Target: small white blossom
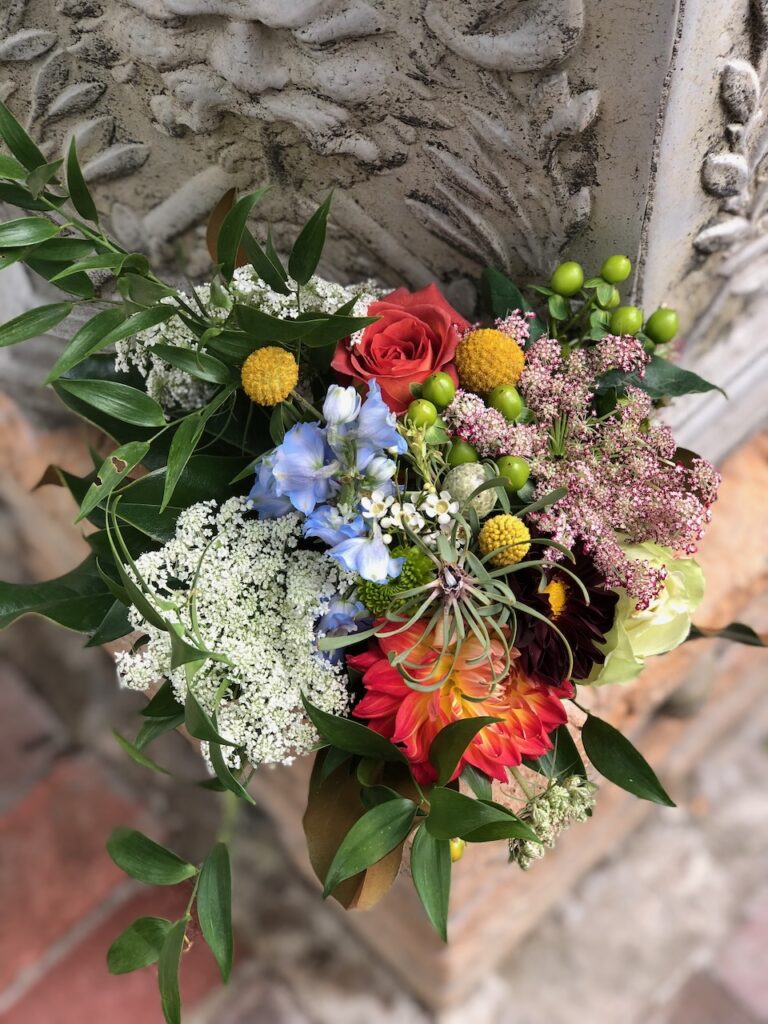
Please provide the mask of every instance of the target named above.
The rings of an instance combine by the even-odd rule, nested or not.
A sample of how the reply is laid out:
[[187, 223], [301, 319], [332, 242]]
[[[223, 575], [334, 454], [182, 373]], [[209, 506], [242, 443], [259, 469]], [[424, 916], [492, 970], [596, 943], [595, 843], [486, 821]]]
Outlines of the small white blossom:
[[370, 497], [365, 497], [361, 498], [362, 513], [365, 518], [372, 519], [382, 519], [387, 513], [390, 507], [394, 502], [394, 498], [390, 495], [385, 495], [383, 491], [377, 489], [373, 491]]
[[[208, 659], [191, 680], [195, 694], [207, 712], [214, 709], [214, 694], [223, 683], [226, 692], [217, 710], [218, 727], [224, 737], [243, 747], [250, 764], [286, 762], [309, 751], [318, 738], [302, 709], [301, 692], [314, 704], [329, 713], [343, 713], [348, 705], [347, 676], [342, 664], [335, 665], [316, 651], [318, 621], [331, 603], [354, 579], [324, 553], [296, 549], [301, 535], [301, 516], [294, 514], [263, 521], [249, 515], [245, 498], [232, 498], [217, 510], [214, 502], [201, 502], [180, 513], [175, 538], [156, 551], [147, 553], [137, 560], [138, 571], [157, 597], [153, 601], [167, 619], [180, 622], [190, 642], [206, 644], [207, 649], [226, 656], [231, 664]], [[117, 655], [118, 675], [125, 686], [140, 690], [169, 678], [179, 701], [185, 701], [187, 682], [184, 668], [171, 669], [170, 636], [145, 621], [134, 607], [130, 613], [132, 624], [149, 638], [139, 649]], [[192, 625], [192, 587], [195, 577], [194, 606], [200, 635], [196, 638]], [[230, 764], [236, 763], [229, 747], [224, 750]]]
[[448, 524], [459, 510], [459, 503], [452, 499], [451, 494], [447, 491], [441, 491], [439, 495], [433, 493], [428, 495], [421, 508], [426, 516], [437, 521], [441, 526]]

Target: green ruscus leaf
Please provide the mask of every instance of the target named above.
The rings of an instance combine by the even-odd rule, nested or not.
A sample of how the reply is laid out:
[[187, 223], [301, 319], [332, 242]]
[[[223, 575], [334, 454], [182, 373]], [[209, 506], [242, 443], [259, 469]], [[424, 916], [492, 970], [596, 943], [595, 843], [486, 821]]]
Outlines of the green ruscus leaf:
[[768, 646], [768, 638], [757, 633], [753, 628], [746, 624], [738, 622], [733, 622], [725, 626], [712, 629], [691, 625], [690, 631], [686, 639], [689, 641], [700, 638], [715, 638], [724, 639], [750, 646], [764, 647]]
[[318, 264], [325, 242], [327, 221], [332, 199], [332, 193], [321, 204], [303, 228], [296, 240], [290, 254], [288, 266], [290, 274], [298, 284], [302, 285], [307, 283], [313, 274]]
[[573, 775], [579, 775], [586, 778], [586, 771], [581, 757], [567, 725], [560, 725], [550, 736], [553, 746], [551, 750], [535, 759], [524, 759], [526, 765], [536, 771], [551, 779], [563, 779]]
[[30, 171], [46, 163], [46, 158], [22, 127], [4, 103], [0, 102], [0, 135], [13, 155]]
[[308, 716], [322, 737], [337, 748], [360, 756], [376, 758], [389, 762], [407, 763], [403, 753], [385, 738], [360, 723], [324, 712], [303, 698], [304, 706]]
[[216, 958], [223, 980], [227, 981], [231, 971], [233, 955], [233, 934], [231, 908], [231, 873], [228, 849], [224, 843], [216, 843], [201, 868], [196, 905], [198, 918], [203, 936]]
[[52, 222], [43, 217], [26, 217], [0, 223], [0, 249], [6, 249], [29, 245], [34, 245], [56, 236], [61, 229]]
[[197, 874], [197, 868], [135, 829], [117, 828], [112, 833], [107, 843], [107, 850], [113, 861], [127, 874], [143, 882], [154, 885], [174, 885]]
[[156, 917], [142, 917], [134, 921], [111, 945], [107, 954], [107, 964], [109, 972], [114, 975], [124, 974], [143, 968], [157, 961], [171, 925], [170, 921]]
[[70, 143], [67, 156], [67, 165], [66, 169], [67, 183], [73, 205], [80, 216], [87, 220], [98, 223], [99, 217], [96, 207], [81, 171], [77, 155], [76, 141], [73, 135]]
[[355, 822], [339, 846], [326, 875], [323, 894], [325, 899], [339, 883], [365, 870], [383, 858], [407, 837], [416, 812], [416, 804], [411, 800], [399, 797], [376, 805]]
[[190, 919], [186, 917], [174, 923], [168, 931], [158, 958], [158, 982], [161, 999], [161, 1005], [166, 1024], [181, 1024], [181, 1005], [178, 975], [182, 950], [187, 927]]
[[97, 478], [85, 494], [76, 521], [76, 523], [87, 517], [104, 499], [110, 495], [117, 485], [125, 479], [130, 471], [136, 467], [146, 455], [150, 447], [148, 442], [133, 441], [119, 447], [110, 453], [104, 460], [97, 473]]
[[450, 895], [451, 869], [450, 840], [434, 838], [422, 824], [415, 834], [411, 850], [410, 864], [414, 886], [421, 902], [431, 922], [442, 939], [447, 942], [447, 921]]
[[269, 189], [268, 185], [242, 197], [236, 202], [225, 216], [218, 234], [216, 246], [217, 259], [222, 268], [222, 273], [226, 280], [230, 280], [236, 266], [238, 250], [244, 233], [247, 220], [253, 208], [263, 197]]
[[452, 777], [461, 759], [470, 743], [482, 729], [501, 720], [493, 717], [479, 717], [460, 720], [447, 725], [437, 733], [429, 749], [429, 760], [438, 773], [437, 785], [444, 786]]
[[664, 789], [650, 766], [633, 744], [610, 724], [590, 713], [582, 729], [582, 739], [587, 756], [597, 771], [611, 782], [640, 798], [671, 807], [675, 805]]
[[104, 380], [66, 378], [57, 382], [60, 388], [103, 412], [124, 422], [139, 426], [158, 427], [165, 425], [165, 416], [159, 404], [146, 393], [125, 384]]
[[68, 302], [62, 302], [42, 306], [32, 309], [9, 321], [0, 327], [0, 348], [14, 345], [34, 337], [44, 334], [66, 318], [72, 311], [72, 304]]
[[472, 842], [483, 842], [506, 838], [518, 838], [539, 842], [537, 835], [510, 811], [493, 801], [474, 799], [452, 789], [436, 787], [430, 793], [430, 812], [426, 822], [426, 828], [435, 839], [463, 838]]

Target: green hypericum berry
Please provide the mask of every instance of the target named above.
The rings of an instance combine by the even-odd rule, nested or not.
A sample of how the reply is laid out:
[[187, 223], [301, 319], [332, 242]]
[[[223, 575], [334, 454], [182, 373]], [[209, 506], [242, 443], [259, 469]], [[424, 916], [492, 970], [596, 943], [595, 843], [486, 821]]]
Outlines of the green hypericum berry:
[[434, 424], [437, 418], [437, 409], [433, 403], [424, 399], [418, 399], [410, 403], [406, 415], [406, 420], [417, 427], [428, 427]]
[[617, 335], [634, 335], [641, 329], [643, 322], [643, 316], [642, 312], [638, 307], [632, 306], [622, 306], [612, 312], [609, 322], [609, 328], [612, 334]]
[[455, 440], [452, 445], [446, 457], [447, 465], [456, 466], [479, 461], [479, 456], [475, 447], [467, 442], [460, 440]]
[[520, 414], [523, 408], [523, 401], [517, 389], [511, 385], [500, 385], [492, 390], [488, 398], [488, 405], [501, 413], [505, 419], [511, 422], [515, 420]]
[[497, 461], [499, 475], [505, 478], [507, 482], [509, 490], [516, 492], [520, 490], [526, 483], [530, 476], [530, 466], [526, 460], [518, 456], [507, 455], [500, 457]]
[[600, 302], [599, 297], [597, 300], [597, 305], [602, 309], [612, 309], [619, 305], [621, 298], [619, 290], [613, 285], [610, 298], [606, 303]]
[[617, 284], [626, 280], [630, 276], [632, 264], [628, 257], [619, 254], [610, 256], [606, 259], [602, 266], [600, 274], [606, 282], [613, 284]]
[[550, 287], [558, 294], [565, 297], [570, 297], [574, 295], [582, 288], [584, 281], [584, 274], [583, 269], [579, 263], [574, 261], [568, 261], [559, 265], [553, 273], [550, 282]]
[[644, 327], [645, 334], [656, 344], [663, 344], [672, 340], [678, 332], [679, 326], [679, 318], [676, 310], [666, 307], [659, 307], [649, 318]]
[[445, 372], [437, 372], [426, 379], [422, 386], [421, 397], [430, 402], [440, 411], [446, 408], [454, 399], [456, 390], [455, 384], [451, 376]]

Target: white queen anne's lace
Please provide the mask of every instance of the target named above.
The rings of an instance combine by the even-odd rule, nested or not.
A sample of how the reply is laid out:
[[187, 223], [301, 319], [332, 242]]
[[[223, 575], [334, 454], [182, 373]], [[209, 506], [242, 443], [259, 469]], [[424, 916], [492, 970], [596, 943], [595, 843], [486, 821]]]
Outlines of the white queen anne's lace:
[[[146, 392], [166, 409], [189, 411], [203, 406], [214, 390], [211, 386], [172, 366], [150, 351], [151, 346], [162, 344], [189, 349], [197, 347], [197, 338], [179, 317], [175, 316], [167, 321], [116, 344], [116, 369], [126, 372], [135, 367], [145, 379]], [[210, 285], [205, 284], [195, 288], [195, 294], [213, 320], [225, 320], [234, 303], [249, 305], [277, 318], [295, 317], [300, 311], [297, 304], [296, 283], [290, 279], [286, 282], [290, 294], [276, 293], [258, 277], [251, 266], [237, 268], [228, 289], [229, 297], [226, 308], [212, 305]], [[301, 311], [316, 310], [329, 314], [356, 299], [349, 316], [364, 316], [369, 305], [384, 293], [371, 279], [355, 285], [342, 285], [314, 276], [300, 289]], [[195, 309], [196, 303], [187, 296], [182, 296]], [[170, 297], [161, 301], [173, 302]]]
[[[324, 554], [296, 549], [301, 536], [300, 516], [294, 514], [262, 521], [248, 515], [245, 499], [232, 498], [217, 510], [214, 501], [195, 504], [180, 515], [175, 538], [158, 551], [146, 553], [136, 562], [140, 574], [160, 600], [175, 602], [178, 614], [163, 607], [164, 617], [192, 629], [190, 599], [194, 589], [199, 636], [208, 649], [227, 656], [231, 666], [209, 659], [191, 680], [195, 695], [206, 710], [212, 711], [215, 693], [225, 678], [228, 687], [216, 714], [221, 735], [244, 747], [250, 764], [290, 762], [293, 757], [308, 752], [318, 737], [302, 710], [301, 692], [316, 706], [330, 713], [344, 713], [348, 700], [346, 672], [341, 664], [335, 665], [316, 651], [317, 623], [331, 600], [353, 580]], [[150, 638], [140, 649], [118, 655], [118, 673], [122, 684], [141, 691], [159, 680], [170, 679], [178, 699], [185, 700], [187, 685], [184, 668], [170, 670], [171, 650], [169, 635], [149, 624], [132, 608], [132, 623]]]

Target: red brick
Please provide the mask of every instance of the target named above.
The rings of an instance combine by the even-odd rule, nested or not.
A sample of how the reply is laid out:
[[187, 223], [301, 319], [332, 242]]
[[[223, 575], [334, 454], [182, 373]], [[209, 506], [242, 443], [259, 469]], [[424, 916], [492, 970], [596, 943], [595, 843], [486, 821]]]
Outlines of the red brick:
[[[155, 966], [120, 976], [111, 976], [107, 970], [105, 957], [110, 944], [135, 918], [148, 915], [177, 919], [183, 915], [189, 895], [189, 885], [142, 890], [127, 903], [120, 906], [109, 918], [76, 946], [5, 1014], [3, 1024], [124, 1024], [163, 1024]], [[181, 991], [184, 1011], [190, 1009], [210, 991], [222, 983], [213, 957], [202, 939], [196, 936], [190, 949], [182, 956]]]
[[100, 766], [89, 757], [78, 757], [58, 763], [49, 776], [26, 794], [0, 822], [0, 905], [3, 909], [3, 925], [0, 929], [0, 991], [21, 971], [37, 961], [43, 952], [83, 917], [99, 905], [115, 886], [125, 881], [125, 876], [110, 860], [103, 845], [111, 830], [118, 825], [137, 824], [140, 809], [113, 789]]
[[65, 739], [57, 721], [47, 706], [10, 665], [0, 662], [0, 812], [4, 812], [27, 789], [45, 774], [55, 756], [64, 747]]
[[768, 889], [764, 889], [753, 901], [748, 912], [748, 918], [730, 937], [719, 959], [716, 972], [723, 985], [752, 1012], [756, 1019], [761, 1022], [768, 1022], [768, 973], [766, 969], [766, 952], [768, 948]]
[[702, 972], [691, 977], [676, 997], [666, 1020], [666, 1024], [759, 1024], [718, 982], [706, 973]]

